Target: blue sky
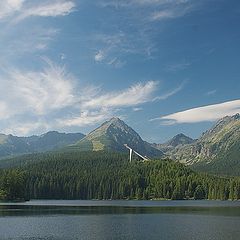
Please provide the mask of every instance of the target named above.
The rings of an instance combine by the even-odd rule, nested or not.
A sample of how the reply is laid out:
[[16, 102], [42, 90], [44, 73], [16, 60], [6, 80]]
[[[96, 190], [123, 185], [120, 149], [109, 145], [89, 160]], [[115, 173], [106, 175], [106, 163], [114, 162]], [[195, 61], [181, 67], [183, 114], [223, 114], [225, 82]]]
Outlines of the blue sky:
[[100, 0], [93, 1], [81, 0], [45, 0], [40, 2], [36, 0], [0, 0], [0, 84], [1, 88], [0, 103], [0, 132], [8, 134], [25, 135], [39, 134], [51, 130], [86, 133], [113, 116], [118, 116], [131, 126], [146, 140], [153, 142], [162, 142], [181, 132], [195, 138], [208, 128], [217, 120], [224, 116], [240, 112], [240, 27], [240, 2], [236, 0]]

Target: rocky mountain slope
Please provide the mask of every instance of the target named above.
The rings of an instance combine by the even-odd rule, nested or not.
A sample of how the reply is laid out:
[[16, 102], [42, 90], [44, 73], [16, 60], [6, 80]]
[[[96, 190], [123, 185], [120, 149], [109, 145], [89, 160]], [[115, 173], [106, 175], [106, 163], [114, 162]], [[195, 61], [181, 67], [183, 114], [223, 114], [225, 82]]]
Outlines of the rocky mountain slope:
[[218, 121], [211, 129], [207, 131], [196, 141], [190, 144], [184, 145], [180, 147], [175, 148], [168, 152], [168, 154], [171, 158], [179, 161], [187, 165], [191, 165], [196, 169], [216, 173], [230, 174], [240, 167], [240, 114], [237, 114], [233, 116], [227, 116]]
[[68, 147], [68, 150], [94, 151], [99, 151], [103, 150], [110, 151], [128, 151], [123, 144], [127, 144], [136, 151], [143, 155], [150, 157], [156, 156], [160, 157], [163, 156], [163, 152], [153, 147], [148, 143], [142, 140], [142, 138], [130, 127], [118, 118], [113, 118], [108, 121], [104, 123], [98, 128], [91, 132], [85, 137], [72, 146]]

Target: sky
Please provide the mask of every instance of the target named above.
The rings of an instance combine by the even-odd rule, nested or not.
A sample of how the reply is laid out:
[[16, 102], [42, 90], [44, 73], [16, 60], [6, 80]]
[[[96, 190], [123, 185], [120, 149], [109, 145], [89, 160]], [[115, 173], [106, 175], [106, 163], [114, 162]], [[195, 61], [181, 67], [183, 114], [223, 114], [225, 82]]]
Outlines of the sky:
[[143, 139], [152, 142], [163, 142], [179, 133], [183, 133], [194, 138], [198, 137], [222, 117], [240, 112], [240, 2], [236, 0], [42, 0], [0, 0], [0, 133], [24, 136], [39, 134], [52, 130], [63, 132], [78, 132], [87, 133], [112, 117], [119, 117], [139, 133]]

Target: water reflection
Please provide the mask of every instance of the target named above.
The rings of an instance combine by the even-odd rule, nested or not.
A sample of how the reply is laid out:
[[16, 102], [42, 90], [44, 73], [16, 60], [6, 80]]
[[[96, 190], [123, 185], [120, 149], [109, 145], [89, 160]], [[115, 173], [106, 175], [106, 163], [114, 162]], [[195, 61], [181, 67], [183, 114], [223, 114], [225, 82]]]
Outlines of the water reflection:
[[0, 240], [86, 240], [110, 240], [114, 239], [119, 240], [148, 239], [155, 240], [182, 240], [234, 240], [239, 239], [240, 233], [240, 210], [239, 203], [225, 202], [207, 205], [205, 202], [189, 202], [189, 206], [185, 203], [159, 203], [145, 202], [145, 205], [138, 206], [139, 202], [131, 203], [122, 202], [117, 206], [115, 202], [108, 206], [104, 203], [93, 203], [90, 201], [83, 204], [76, 204], [65, 202], [60, 206], [56, 206], [52, 203], [48, 205], [46, 200], [43, 204], [9, 204], [0, 206]]
[[235, 216], [240, 217], [240, 207], [208, 207], [204, 206], [200, 207], [196, 206], [188, 206], [155, 207], [156, 206], [151, 207], [113, 206], [53, 206], [21, 205], [0, 205], [0, 216], [22, 216], [53, 215], [92, 215], [115, 214], [159, 214], [163, 213], [172, 214], [195, 214], [214, 215], [231, 216]]

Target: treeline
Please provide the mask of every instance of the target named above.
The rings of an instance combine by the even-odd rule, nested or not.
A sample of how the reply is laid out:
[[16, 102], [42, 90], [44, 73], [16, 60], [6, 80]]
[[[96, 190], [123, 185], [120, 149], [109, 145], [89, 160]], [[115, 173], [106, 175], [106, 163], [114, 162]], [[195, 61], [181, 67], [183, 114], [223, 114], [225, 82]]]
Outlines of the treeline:
[[5, 170], [0, 171], [0, 200], [10, 200], [8, 201], [17, 200], [25, 200], [26, 188], [26, 176], [24, 171], [17, 170], [13, 169], [14, 170]]
[[[179, 163], [168, 160], [156, 160], [143, 162], [135, 160], [130, 164], [126, 154], [100, 152], [73, 152], [57, 153], [35, 154], [19, 158], [14, 160], [14, 169], [0, 172], [0, 198], [5, 199], [12, 200], [25, 198], [30, 199], [147, 199], [171, 199], [175, 200], [186, 199], [216, 199], [225, 200], [229, 199], [234, 200], [240, 199], [240, 178], [223, 178], [197, 173]], [[16, 170], [16, 163], [19, 167]]]
[[27, 173], [26, 188], [26, 194], [29, 199], [175, 199], [219, 199], [224, 200], [231, 199], [233, 200], [240, 199], [240, 180], [236, 178], [232, 179], [209, 176], [210, 175], [196, 173], [188, 168], [181, 164], [166, 160], [159, 160], [143, 162], [139, 161], [128, 162], [128, 155], [116, 153], [95, 152], [86, 152], [82, 153], [76, 152], [71, 152], [67, 153], [56, 153], [45, 155], [38, 155], [38, 162], [28, 159], [35, 164], [25, 164], [20, 168]]

